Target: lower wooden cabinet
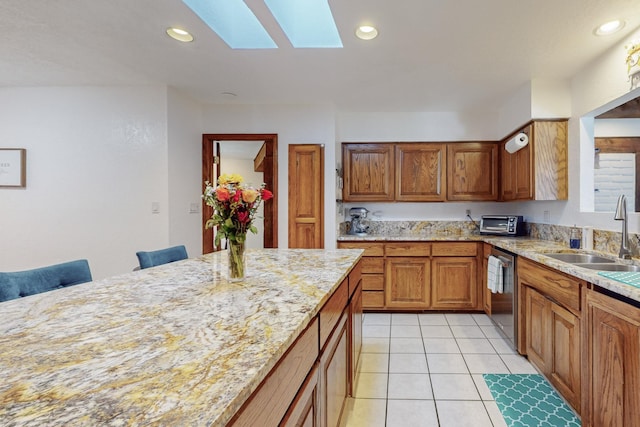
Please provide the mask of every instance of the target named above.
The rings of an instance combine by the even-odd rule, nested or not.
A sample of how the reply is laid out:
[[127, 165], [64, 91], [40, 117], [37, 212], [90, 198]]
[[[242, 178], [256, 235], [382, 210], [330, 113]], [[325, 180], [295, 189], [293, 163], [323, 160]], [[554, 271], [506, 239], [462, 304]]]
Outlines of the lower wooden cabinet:
[[[579, 414], [581, 409], [581, 320], [579, 308], [579, 293], [584, 284], [577, 279], [536, 264], [528, 260], [520, 259], [518, 265], [519, 300], [521, 305], [520, 330], [522, 334], [519, 338], [524, 344], [524, 348], [519, 348], [520, 352], [527, 355], [529, 359], [549, 380]], [[558, 303], [563, 299], [567, 305], [563, 306]], [[574, 301], [577, 305], [577, 310], [573, 307]]]
[[430, 274], [431, 262], [429, 258], [417, 257], [392, 257], [385, 260], [385, 279], [386, 283], [385, 302], [385, 307], [396, 309], [425, 309], [430, 308], [431, 303], [430, 298]]
[[586, 289], [584, 300], [584, 315], [585, 327], [583, 331], [583, 339], [586, 349], [583, 353], [583, 363], [585, 367], [583, 371], [582, 414], [582, 425], [586, 427], [596, 427], [605, 426], [609, 427], [636, 426], [640, 424], [640, 308], [636, 305], [618, 300], [603, 294]]
[[320, 411], [319, 404], [320, 400], [319, 383], [319, 373], [318, 364], [316, 364], [303, 385], [296, 398], [289, 409], [286, 415], [280, 424], [281, 427], [320, 427]]
[[391, 310], [482, 310], [482, 290], [483, 282], [480, 278], [479, 266], [482, 262], [481, 242], [427, 242], [405, 241], [369, 242], [341, 242], [337, 244], [339, 248], [360, 248], [366, 250], [362, 259], [362, 287], [363, 309], [372, 311]]
[[349, 360], [348, 330], [347, 325], [348, 314], [345, 310], [336, 327], [322, 352], [320, 359], [320, 388], [321, 392], [320, 399], [320, 413], [321, 426], [334, 427], [338, 426], [345, 402], [348, 395], [349, 389], [350, 376], [348, 372]]
[[349, 306], [349, 318], [350, 324], [349, 329], [350, 337], [349, 341], [351, 349], [351, 356], [349, 361], [350, 365], [349, 370], [351, 374], [349, 385], [349, 395], [353, 395], [356, 378], [362, 347], [362, 333], [363, 311], [363, 301], [361, 289], [362, 280], [360, 280]]
[[432, 301], [431, 308], [438, 309], [478, 309], [478, 291], [477, 278], [478, 274], [477, 261], [475, 257], [434, 257], [431, 264], [432, 274]]

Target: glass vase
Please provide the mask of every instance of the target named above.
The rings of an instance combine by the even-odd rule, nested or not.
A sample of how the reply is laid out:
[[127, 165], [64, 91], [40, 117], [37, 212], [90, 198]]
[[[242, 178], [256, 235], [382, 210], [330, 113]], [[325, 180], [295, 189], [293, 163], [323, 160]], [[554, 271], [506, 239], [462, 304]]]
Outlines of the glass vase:
[[244, 242], [241, 243], [229, 240], [228, 243], [228, 280], [232, 282], [236, 282], [244, 280], [245, 276], [245, 246]]

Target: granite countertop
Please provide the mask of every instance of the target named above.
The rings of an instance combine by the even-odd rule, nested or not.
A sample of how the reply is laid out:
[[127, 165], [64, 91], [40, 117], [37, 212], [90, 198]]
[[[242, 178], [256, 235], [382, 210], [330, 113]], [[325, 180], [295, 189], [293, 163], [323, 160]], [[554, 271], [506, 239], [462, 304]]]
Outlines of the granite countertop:
[[593, 250], [587, 251], [570, 249], [561, 243], [545, 240], [534, 239], [527, 237], [505, 237], [485, 236], [456, 230], [452, 232], [444, 231], [438, 231], [431, 233], [403, 232], [405, 233], [371, 234], [366, 236], [340, 235], [337, 241], [360, 241], [364, 242], [387, 241], [476, 241], [485, 242], [514, 253], [519, 256], [533, 260], [547, 266], [597, 285], [618, 294], [640, 302], [640, 288], [601, 276], [594, 270], [580, 267], [545, 256], [544, 253], [568, 252], [589, 253], [596, 254], [610, 258], [620, 263], [640, 265], [639, 260], [621, 260], [612, 254]]
[[149, 425], [224, 426], [262, 381], [339, 285], [362, 254], [361, 250], [306, 250], [266, 249], [247, 252], [247, 279], [239, 284], [226, 281], [226, 251], [24, 298], [0, 303], [0, 426], [80, 425], [95, 426]]

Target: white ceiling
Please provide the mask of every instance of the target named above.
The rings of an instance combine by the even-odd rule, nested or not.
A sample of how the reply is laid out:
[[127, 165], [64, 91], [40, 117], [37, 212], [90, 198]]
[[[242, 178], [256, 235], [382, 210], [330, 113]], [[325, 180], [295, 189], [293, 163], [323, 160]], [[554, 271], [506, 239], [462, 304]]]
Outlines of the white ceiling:
[[[458, 111], [494, 107], [523, 84], [534, 78], [547, 79], [566, 79], [640, 26], [640, 0], [329, 0], [344, 45], [344, 49], [293, 49], [261, 0], [246, 0], [280, 48], [271, 50], [231, 50], [180, 0], [0, 0], [0, 23], [4, 39], [0, 45], [0, 86], [162, 84], [173, 86], [206, 103], [261, 104], [327, 104], [346, 111]], [[592, 36], [592, 31], [598, 24], [615, 18], [623, 18], [627, 24], [621, 32], [604, 38]], [[192, 32], [196, 40], [187, 45], [166, 37], [165, 28], [177, 25]], [[352, 36], [356, 26], [364, 23], [373, 24], [379, 28], [379, 37], [368, 43]], [[620, 51], [620, 62], [624, 63], [625, 51]], [[222, 92], [234, 92], [235, 98]]]

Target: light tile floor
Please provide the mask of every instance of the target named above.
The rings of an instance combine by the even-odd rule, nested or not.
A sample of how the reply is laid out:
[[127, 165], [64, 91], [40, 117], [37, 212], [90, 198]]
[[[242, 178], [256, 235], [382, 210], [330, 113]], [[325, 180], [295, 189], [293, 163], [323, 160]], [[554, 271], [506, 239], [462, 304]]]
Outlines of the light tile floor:
[[483, 373], [537, 373], [536, 369], [524, 358], [517, 354], [502, 337], [485, 314], [446, 314], [438, 313], [416, 314], [390, 313], [365, 313], [363, 323], [363, 345], [354, 396], [348, 399], [342, 419], [342, 427], [410, 427], [419, 426], [466, 427], [505, 427], [506, 425], [494, 400], [482, 377]]

